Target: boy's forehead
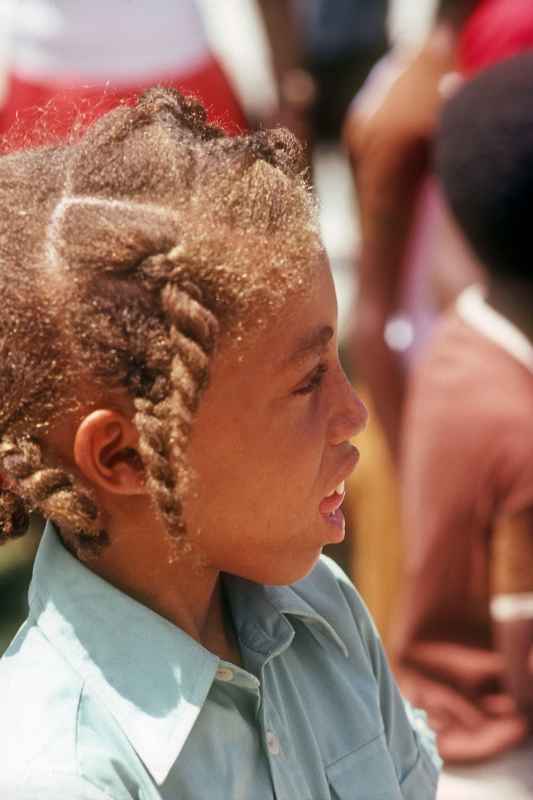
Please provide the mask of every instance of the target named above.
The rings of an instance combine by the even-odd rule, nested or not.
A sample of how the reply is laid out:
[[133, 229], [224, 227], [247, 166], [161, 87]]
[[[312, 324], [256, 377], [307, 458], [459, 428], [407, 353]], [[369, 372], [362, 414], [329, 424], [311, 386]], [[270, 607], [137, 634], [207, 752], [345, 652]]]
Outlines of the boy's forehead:
[[310, 356], [327, 348], [329, 343], [335, 334], [334, 328], [328, 324], [319, 325], [310, 329], [296, 341], [295, 347], [287, 359], [287, 366], [297, 365], [303, 362]]
[[244, 366], [255, 361], [261, 370], [265, 370], [294, 368], [318, 351], [324, 350], [335, 336], [337, 312], [336, 296], [328, 260], [322, 252], [301, 289], [290, 292], [281, 307], [269, 317], [265, 318], [260, 325], [252, 318], [249, 330], [242, 330], [233, 340], [233, 356]]
[[286, 356], [284, 360], [286, 365], [296, 364], [316, 352], [326, 348], [335, 335], [337, 324], [337, 300], [328, 259], [323, 253], [317, 264], [310, 283], [303, 295], [296, 295], [288, 301], [286, 312], [283, 316], [286, 334], [284, 345], [286, 349]]

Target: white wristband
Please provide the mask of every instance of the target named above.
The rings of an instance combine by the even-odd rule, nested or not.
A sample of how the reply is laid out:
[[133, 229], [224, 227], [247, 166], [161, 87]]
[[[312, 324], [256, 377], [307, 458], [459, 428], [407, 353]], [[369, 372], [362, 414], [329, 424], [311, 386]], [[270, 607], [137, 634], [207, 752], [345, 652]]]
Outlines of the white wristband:
[[491, 601], [490, 608], [492, 617], [494, 620], [503, 622], [515, 620], [528, 619], [533, 619], [533, 591], [528, 593], [512, 594], [504, 594], [495, 596]]

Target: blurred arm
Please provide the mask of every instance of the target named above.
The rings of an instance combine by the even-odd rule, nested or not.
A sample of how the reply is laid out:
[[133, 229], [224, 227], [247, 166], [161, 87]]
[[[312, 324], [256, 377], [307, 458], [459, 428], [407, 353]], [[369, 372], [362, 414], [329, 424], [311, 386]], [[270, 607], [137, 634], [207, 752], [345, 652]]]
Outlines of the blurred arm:
[[447, 38], [436, 46], [432, 36], [426, 46], [402, 71], [375, 107], [368, 112], [368, 103], [356, 104], [346, 122], [344, 136], [350, 158], [359, 204], [361, 228], [361, 248], [358, 277], [359, 283], [358, 301], [354, 313], [354, 325], [352, 345], [356, 367], [369, 385], [377, 411], [393, 453], [397, 456], [400, 421], [405, 389], [402, 361], [398, 353], [390, 350], [384, 339], [385, 324], [397, 310], [403, 269], [419, 191], [429, 163], [431, 142], [440, 105], [439, 81], [453, 66], [453, 42]]
[[282, 76], [288, 71], [302, 65], [302, 45], [298, 34], [294, 12], [290, 0], [256, 0], [264, 23], [267, 38], [271, 49], [272, 66], [278, 85]]
[[272, 67], [278, 95], [278, 107], [270, 119], [264, 122], [269, 127], [280, 125], [287, 127], [303, 142], [307, 142], [311, 134], [306, 114], [314, 102], [316, 91], [314, 80], [305, 68], [304, 44], [298, 28], [298, 22], [291, 0], [256, 0], [260, 11], [270, 49]]
[[502, 520], [498, 525], [494, 533], [492, 553], [492, 598], [491, 608], [494, 625], [496, 645], [503, 656], [506, 681], [510, 692], [519, 708], [533, 721], [533, 675], [530, 655], [533, 651], [533, 508]]

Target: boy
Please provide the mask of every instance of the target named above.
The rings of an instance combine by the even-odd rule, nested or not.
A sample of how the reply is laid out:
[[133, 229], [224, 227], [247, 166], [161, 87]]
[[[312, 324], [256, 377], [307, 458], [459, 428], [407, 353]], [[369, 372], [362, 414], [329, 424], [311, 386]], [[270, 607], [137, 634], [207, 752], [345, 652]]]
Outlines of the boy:
[[319, 561], [323, 545], [343, 540], [344, 481], [358, 460], [349, 438], [365, 424], [366, 412], [339, 366], [336, 342], [336, 301], [329, 266], [317, 234], [314, 206], [302, 173], [302, 150], [285, 130], [230, 138], [207, 123], [203, 108], [174, 91], [155, 89], [132, 108], [120, 108], [99, 120], [79, 141], [56, 149], [23, 152], [0, 161], [2, 204], [0, 247], [0, 282], [5, 311], [0, 319], [0, 532], [5, 540], [25, 532], [25, 509], [36, 507], [50, 520], [36, 560], [28, 618], [0, 665], [0, 734], [3, 744], [0, 796], [16, 800], [156, 800], [214, 798], [434, 798], [438, 764], [424, 725], [403, 703], [390, 674], [377, 635], [353, 587], [330, 563]]

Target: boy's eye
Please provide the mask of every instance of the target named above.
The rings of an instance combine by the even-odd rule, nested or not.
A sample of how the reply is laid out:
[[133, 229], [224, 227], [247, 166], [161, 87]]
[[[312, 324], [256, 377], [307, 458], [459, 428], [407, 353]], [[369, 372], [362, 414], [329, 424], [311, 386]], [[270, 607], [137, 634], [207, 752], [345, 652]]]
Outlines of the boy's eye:
[[294, 394], [301, 395], [309, 394], [318, 388], [322, 382], [324, 376], [327, 371], [327, 366], [324, 364], [319, 364], [307, 379], [304, 384], [294, 391]]

